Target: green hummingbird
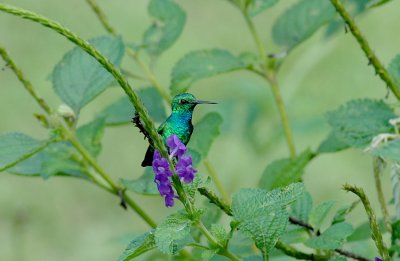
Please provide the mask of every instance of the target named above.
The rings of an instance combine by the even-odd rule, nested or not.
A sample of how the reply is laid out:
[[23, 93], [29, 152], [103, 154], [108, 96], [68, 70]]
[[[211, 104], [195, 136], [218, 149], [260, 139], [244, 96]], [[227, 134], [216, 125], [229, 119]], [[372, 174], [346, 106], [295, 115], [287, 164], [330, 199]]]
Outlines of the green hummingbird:
[[[192, 118], [193, 111], [197, 104], [217, 104], [214, 102], [197, 100], [193, 94], [187, 93], [183, 93], [178, 95], [173, 98], [171, 106], [172, 108], [172, 112], [170, 116], [161, 124], [157, 130], [160, 135], [161, 135], [164, 142], [164, 144], [169, 136], [174, 134], [186, 145], [189, 141], [193, 131]], [[147, 150], [143, 161], [140, 165], [143, 167], [152, 165], [154, 150], [154, 148], [150, 145]]]

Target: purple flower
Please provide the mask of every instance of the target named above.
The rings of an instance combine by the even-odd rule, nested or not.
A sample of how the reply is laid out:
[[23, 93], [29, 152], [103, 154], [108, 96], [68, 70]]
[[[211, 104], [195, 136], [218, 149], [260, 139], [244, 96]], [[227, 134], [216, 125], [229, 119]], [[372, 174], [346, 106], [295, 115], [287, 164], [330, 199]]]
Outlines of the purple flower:
[[197, 172], [197, 170], [193, 168], [192, 161], [192, 157], [190, 156], [185, 155], [181, 156], [176, 165], [176, 171], [177, 175], [181, 178], [181, 180], [185, 182], [185, 183], [189, 183], [193, 181], [195, 173]]
[[161, 155], [159, 151], [155, 150], [153, 157], [152, 167], [155, 174], [155, 178], [154, 181], [157, 185], [160, 195], [165, 197], [165, 205], [168, 207], [172, 207], [174, 204], [174, 196], [175, 196], [169, 177], [171, 177], [173, 173], [171, 170], [167, 159], [161, 157]]
[[375, 261], [383, 261], [381, 258], [377, 257], [375, 257]]
[[186, 151], [186, 147], [175, 134], [172, 135], [167, 138], [167, 139], [166, 143], [169, 148], [170, 156], [171, 158], [175, 157], [179, 157], [178, 158], [184, 155]]

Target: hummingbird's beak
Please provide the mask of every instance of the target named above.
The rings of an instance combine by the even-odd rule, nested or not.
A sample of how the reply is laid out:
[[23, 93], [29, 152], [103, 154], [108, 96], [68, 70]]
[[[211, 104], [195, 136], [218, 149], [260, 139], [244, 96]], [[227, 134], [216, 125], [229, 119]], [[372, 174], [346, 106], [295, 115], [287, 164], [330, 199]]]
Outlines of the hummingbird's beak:
[[195, 105], [200, 104], [218, 104], [216, 102], [206, 101], [200, 100], [196, 100], [191, 103], [193, 104], [197, 104]]

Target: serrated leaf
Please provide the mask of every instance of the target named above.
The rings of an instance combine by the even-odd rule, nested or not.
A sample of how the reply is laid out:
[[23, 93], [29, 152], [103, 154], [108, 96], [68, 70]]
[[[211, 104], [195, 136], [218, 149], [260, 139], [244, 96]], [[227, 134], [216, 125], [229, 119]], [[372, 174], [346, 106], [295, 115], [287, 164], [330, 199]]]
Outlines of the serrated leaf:
[[93, 121], [82, 126], [77, 129], [76, 134], [78, 139], [85, 148], [89, 151], [92, 156], [97, 157], [102, 149], [101, 140], [103, 136], [104, 132], [105, 122], [105, 117], [101, 117], [94, 120]]
[[15, 165], [19, 162], [29, 157], [43, 149], [47, 146], [47, 142], [38, 140], [31, 137], [25, 134], [17, 132], [11, 132], [13, 133], [0, 134], [0, 171], [3, 171]]
[[294, 202], [291, 205], [291, 216], [292, 216], [304, 222], [308, 223], [310, 213], [312, 208], [313, 202], [311, 195], [308, 192], [304, 191], [302, 195]]
[[395, 140], [388, 142], [378, 147], [371, 150], [370, 153], [375, 156], [383, 158], [387, 160], [391, 160], [396, 162], [400, 161], [400, 140]]
[[40, 176], [45, 179], [46, 179], [52, 176], [70, 176], [83, 178], [87, 178], [85, 174], [85, 167], [75, 160], [75, 151], [71, 145], [65, 142], [56, 142], [48, 145], [44, 150], [29, 158], [19, 163], [7, 171], [13, 174], [28, 176]]
[[397, 88], [400, 88], [400, 54], [397, 54], [390, 63], [388, 69], [388, 71], [390, 76], [394, 81], [397, 84]]
[[133, 180], [131, 180], [121, 179], [122, 184], [126, 187], [127, 190], [132, 191], [139, 194], [151, 196], [154, 195], [159, 195], [159, 191], [158, 190], [155, 182], [154, 181], [154, 175], [153, 171], [151, 167], [147, 167], [144, 172], [144, 174], [137, 179]]
[[285, 230], [288, 220], [288, 214], [285, 207], [290, 203], [297, 199], [302, 192], [303, 188], [302, 184], [297, 183], [282, 189], [277, 189], [270, 192], [260, 189], [242, 189], [238, 192], [234, 194], [232, 202], [232, 212], [235, 220], [240, 222], [239, 227], [240, 230], [250, 235], [254, 241], [256, 245], [262, 252], [267, 253], [272, 249], [279, 238]]
[[255, 16], [274, 5], [279, 1], [277, 0], [252, 0], [248, 1], [247, 11], [250, 16]]
[[397, 251], [399, 251], [400, 235], [400, 220], [398, 220], [392, 223], [392, 239], [391, 237], [392, 246], [397, 246]]
[[324, 220], [335, 203], [335, 201], [325, 201], [315, 207], [310, 214], [309, 221], [312, 226], [313, 226], [315, 231], [319, 230]]
[[321, 143], [318, 148], [317, 152], [320, 153], [331, 153], [336, 152], [349, 148], [349, 145], [341, 141], [337, 138], [333, 132], [331, 132], [325, 140], [321, 142]]
[[286, 186], [292, 183], [300, 181], [304, 168], [309, 162], [313, 157], [313, 153], [309, 150], [304, 151], [304, 152], [294, 159], [289, 158], [278, 160], [273, 162], [267, 166], [262, 175], [260, 182], [259, 187], [267, 190], [271, 190], [279, 187]]
[[335, 10], [329, 1], [313, 0], [302, 0], [285, 11], [277, 20], [273, 26], [272, 31], [272, 37], [277, 44], [287, 49], [291, 49], [308, 38], [314, 33], [323, 25], [330, 21], [335, 16]]
[[226, 231], [222, 225], [220, 224], [212, 224], [211, 227], [210, 231], [211, 233], [215, 238], [221, 245], [225, 245], [228, 239], [228, 235]]
[[173, 95], [187, 91], [192, 84], [196, 81], [205, 78], [217, 75], [218, 74], [225, 73], [245, 68], [245, 64], [237, 57], [225, 50], [219, 49], [211, 49], [209, 50], [203, 50], [190, 52], [177, 62], [172, 71], [171, 91]]
[[220, 127], [222, 123], [222, 116], [218, 113], [212, 112], [207, 114], [197, 123], [195, 127], [188, 146], [192, 150], [198, 152], [203, 159], [207, 157], [208, 152], [214, 140], [220, 133]]
[[[78, 47], [76, 47], [65, 54], [61, 61], [55, 67], [51, 76], [53, 87], [60, 98], [78, 114], [81, 108], [91, 101], [108, 87], [114, 81], [112, 75], [92, 57]], [[110, 62], [118, 66], [121, 63], [124, 52], [124, 45], [121, 37], [103, 36], [89, 40], [90, 43], [99, 50], [102, 54], [108, 58]]]
[[332, 221], [332, 225], [338, 223], [344, 222], [347, 215], [348, 214], [357, 206], [360, 201], [358, 200], [354, 202], [351, 205], [343, 207], [337, 210], [337, 211], [334, 216]]
[[222, 211], [216, 206], [212, 204], [208, 204], [207, 202], [207, 207], [204, 214], [202, 215], [201, 219], [203, 223], [207, 228], [210, 227], [211, 227], [211, 225], [218, 222], [222, 215]]
[[348, 145], [358, 148], [366, 147], [376, 135], [383, 133], [388, 133], [393, 132], [393, 126], [389, 124], [389, 120], [397, 117], [389, 106], [382, 101], [379, 101], [367, 99], [361, 100], [354, 100], [347, 103], [335, 111], [327, 113], [327, 120], [333, 131], [336, 138]]
[[163, 253], [173, 255], [175, 254], [186, 245], [190, 243], [192, 240], [190, 236], [190, 232], [192, 224], [192, 222], [187, 215], [187, 214], [182, 211], [181, 212], [175, 213], [167, 217], [162, 223], [157, 226], [155, 233], [155, 238], [156, 244], [159, 250]]
[[118, 259], [118, 261], [127, 261], [132, 259], [143, 254], [144, 253], [156, 248], [156, 245], [154, 236], [154, 232], [153, 230], [149, 232], [147, 232], [133, 239]]
[[186, 15], [182, 9], [175, 2], [171, 0], [151, 0], [148, 7], [148, 11], [154, 20], [152, 24], [146, 31], [143, 38], [143, 44], [145, 47], [147, 52], [152, 55], [159, 55], [167, 49], [172, 46], [175, 41], [179, 38], [184, 27], [186, 19]]
[[310, 239], [305, 242], [305, 245], [315, 249], [330, 250], [336, 249], [342, 245], [345, 241], [347, 237], [353, 233], [353, 228], [350, 224], [342, 222], [331, 226], [319, 236]]
[[[132, 118], [136, 110], [135, 109], [127, 96], [123, 96], [109, 105], [99, 113], [99, 117], [106, 117], [106, 125], [116, 125], [129, 124], [132, 122]], [[157, 122], [163, 122], [166, 118], [166, 114], [162, 98], [154, 87], [148, 87], [138, 91], [139, 96], [146, 108], [150, 116], [153, 120]]]

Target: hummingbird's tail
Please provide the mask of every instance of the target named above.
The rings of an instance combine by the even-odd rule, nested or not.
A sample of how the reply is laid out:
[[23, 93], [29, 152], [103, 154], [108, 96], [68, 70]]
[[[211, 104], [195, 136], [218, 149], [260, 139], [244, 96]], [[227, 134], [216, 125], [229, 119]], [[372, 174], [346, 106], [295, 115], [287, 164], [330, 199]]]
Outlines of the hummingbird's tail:
[[153, 156], [154, 152], [154, 148], [151, 146], [149, 146], [146, 152], [144, 159], [141, 164], [142, 167], [151, 166], [152, 166]]

